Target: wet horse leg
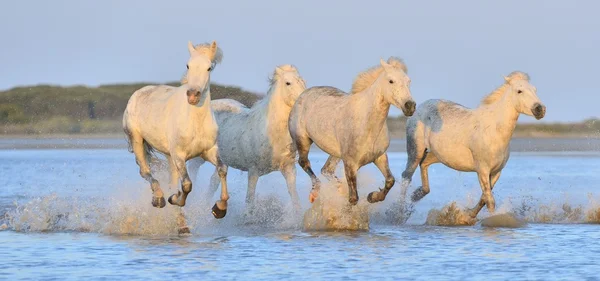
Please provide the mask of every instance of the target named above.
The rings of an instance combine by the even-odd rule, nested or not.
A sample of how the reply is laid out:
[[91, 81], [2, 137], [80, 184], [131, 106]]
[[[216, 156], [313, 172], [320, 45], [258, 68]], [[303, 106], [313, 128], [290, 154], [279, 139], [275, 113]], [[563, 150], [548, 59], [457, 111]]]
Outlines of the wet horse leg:
[[140, 168], [140, 175], [147, 181], [151, 184], [151, 189], [153, 194], [152, 203], [153, 207], [161, 208], [165, 207], [166, 203], [164, 198], [164, 194], [157, 180], [152, 177], [151, 173], [150, 168], [146, 158], [146, 150], [144, 146], [143, 139], [139, 137], [132, 136], [131, 138], [132, 146], [136, 161]]
[[357, 183], [356, 179], [358, 168], [355, 164], [348, 161], [343, 161], [344, 165], [345, 173], [348, 185], [349, 197], [349, 203], [352, 205], [356, 205], [358, 201]]
[[[468, 211], [471, 217], [475, 218], [477, 215], [486, 204], [486, 203], [484, 195], [483, 193], [479, 201], [476, 206], [470, 209], [468, 209]], [[490, 191], [492, 191], [501, 174], [500, 170], [499, 172], [495, 173], [490, 176]]]
[[299, 156], [299, 164], [306, 173], [310, 176], [312, 184], [312, 189], [309, 195], [309, 200], [312, 204], [317, 197], [320, 189], [320, 182], [314, 173], [311, 167], [310, 160], [308, 159], [308, 155], [312, 141], [309, 137], [305, 139], [297, 139], [296, 142], [297, 147]]
[[374, 163], [381, 172], [385, 178], [385, 185], [383, 189], [369, 193], [367, 200], [370, 203], [374, 203], [379, 202], [385, 200], [388, 193], [395, 184], [395, 179], [390, 170], [388, 157], [386, 153], [384, 153], [375, 160]]
[[295, 211], [299, 212], [301, 210], [301, 206], [300, 202], [296, 188], [296, 167], [294, 163], [291, 163], [284, 166], [281, 171], [286, 181], [287, 186], [289, 195]]
[[175, 155], [171, 155], [168, 159], [170, 160], [169, 164], [171, 172], [171, 181], [175, 187], [176, 186], [178, 177], [181, 179], [181, 190], [176, 194], [171, 195], [168, 200], [170, 204], [179, 206], [176, 221], [177, 221], [178, 229], [179, 234], [185, 234], [190, 233], [189, 227], [187, 225], [185, 217], [183, 210], [183, 206], [185, 206], [187, 196], [191, 191], [192, 187], [192, 183], [189, 177], [185, 161], [185, 158]]
[[[189, 226], [188, 228], [184, 213], [183, 208], [178, 208], [176, 222], [177, 220], [178, 230], [179, 234], [185, 234], [190, 233]], [[170, 186], [176, 188], [177, 188], [177, 185], [179, 177], [179, 173], [176, 166], [172, 161], [172, 160], [171, 156], [167, 156], [167, 160], [169, 165], [170, 175]], [[196, 176], [192, 176], [193, 179]]]
[[432, 153], [426, 152], [420, 164], [420, 170], [421, 174], [422, 186], [414, 191], [411, 197], [412, 202], [417, 202], [427, 195], [430, 191], [428, 176], [428, 167], [432, 164], [440, 162]]
[[255, 169], [249, 169], [248, 174], [248, 187], [246, 197], [246, 203], [249, 207], [250, 206], [254, 203], [255, 197], [256, 187], [259, 177], [259, 176]]
[[333, 156], [329, 156], [321, 170], [321, 174], [326, 177], [329, 181], [336, 181], [337, 185], [341, 183], [340, 179], [335, 175], [335, 171], [338, 164], [341, 159]]
[[215, 218], [220, 219], [226, 216], [227, 210], [227, 202], [229, 199], [228, 188], [226, 179], [227, 175], [228, 167], [223, 163], [218, 154], [218, 150], [217, 146], [215, 146], [204, 153], [202, 157], [207, 161], [215, 165], [219, 178], [220, 178], [221, 188], [220, 200], [217, 201], [212, 208], [212, 213]]
[[176, 194], [171, 195], [168, 200], [170, 204], [175, 205], [182, 207], [185, 206], [186, 200], [188, 195], [192, 189], [192, 183], [190, 179], [187, 171], [186, 162], [185, 158], [181, 155], [171, 154], [171, 165], [174, 165], [178, 173], [181, 180], [181, 190]]

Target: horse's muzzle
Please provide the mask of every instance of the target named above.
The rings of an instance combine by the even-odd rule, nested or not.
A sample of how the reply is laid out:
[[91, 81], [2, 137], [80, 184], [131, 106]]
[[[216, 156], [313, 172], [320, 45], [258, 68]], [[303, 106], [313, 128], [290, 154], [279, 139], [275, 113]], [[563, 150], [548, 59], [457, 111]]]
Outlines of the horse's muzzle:
[[538, 120], [542, 119], [545, 115], [546, 111], [546, 107], [545, 106], [538, 103], [537, 103], [533, 106], [532, 110], [533, 116]]
[[407, 101], [402, 108], [402, 110], [405, 116], [412, 116], [414, 113], [416, 109], [416, 103], [412, 100], [408, 101]]
[[200, 99], [200, 91], [195, 89], [188, 89], [186, 93], [187, 95], [187, 99], [189, 104], [193, 105], [197, 105], [199, 103]]

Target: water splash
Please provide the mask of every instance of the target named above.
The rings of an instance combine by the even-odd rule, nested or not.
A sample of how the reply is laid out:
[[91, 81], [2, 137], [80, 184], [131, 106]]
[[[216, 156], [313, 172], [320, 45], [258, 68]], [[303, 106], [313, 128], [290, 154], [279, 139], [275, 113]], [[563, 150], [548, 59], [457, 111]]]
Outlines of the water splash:
[[358, 204], [353, 206], [348, 203], [348, 189], [343, 184], [341, 185], [327, 183], [322, 185], [320, 192], [318, 197], [308, 210], [304, 213], [303, 228], [306, 231], [327, 231], [331, 230], [335, 231], [346, 230], [356, 231], [361, 230], [365, 231], [369, 229], [369, 203], [364, 200], [360, 200]]
[[456, 226], [473, 225], [476, 223], [476, 219], [473, 218], [468, 214], [464, 211], [464, 208], [458, 206], [456, 202], [452, 202], [441, 209], [433, 209], [429, 211], [425, 224], [429, 225], [442, 226]]

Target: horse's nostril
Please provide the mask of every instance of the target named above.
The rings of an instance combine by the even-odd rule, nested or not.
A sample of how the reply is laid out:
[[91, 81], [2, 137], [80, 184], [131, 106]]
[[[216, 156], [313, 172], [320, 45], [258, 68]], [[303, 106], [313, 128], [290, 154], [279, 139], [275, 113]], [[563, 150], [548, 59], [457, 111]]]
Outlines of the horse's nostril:
[[416, 103], [413, 101], [409, 101], [405, 103], [405, 108], [409, 110], [414, 110], [415, 106], [416, 108]]
[[187, 93], [186, 93], [188, 97], [191, 96], [198, 96], [200, 92], [196, 90], [191, 89], [187, 90]]

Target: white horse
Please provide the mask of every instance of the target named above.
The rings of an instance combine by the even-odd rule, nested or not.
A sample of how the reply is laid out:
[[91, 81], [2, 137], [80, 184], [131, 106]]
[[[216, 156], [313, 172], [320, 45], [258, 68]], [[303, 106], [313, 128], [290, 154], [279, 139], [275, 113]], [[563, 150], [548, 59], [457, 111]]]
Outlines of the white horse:
[[396, 181], [390, 170], [386, 151], [389, 145], [389, 138], [386, 120], [387, 120], [390, 104], [402, 109], [406, 116], [412, 116], [416, 106], [411, 96], [409, 87], [410, 83], [406, 67], [400, 59], [391, 57], [387, 62], [380, 60], [381, 65], [372, 68], [358, 75], [349, 95], [336, 88], [330, 87], [312, 87], [303, 92], [292, 109], [289, 121], [290, 133], [299, 154], [299, 164], [311, 178], [313, 188], [309, 197], [310, 202], [314, 201], [320, 189], [320, 182], [313, 172], [308, 157], [309, 148], [313, 142], [321, 149], [330, 155], [323, 169], [324, 173], [331, 176], [339, 159], [343, 160], [349, 191], [349, 203], [355, 205], [358, 200], [356, 181], [356, 175], [359, 168], [373, 161], [385, 177], [385, 186], [382, 190], [370, 193], [366, 199], [371, 203], [383, 201]]
[[[161, 208], [165, 206], [165, 201], [162, 190], [157, 180], [151, 175], [148, 160], [150, 152], [154, 149], [165, 155], [169, 163], [171, 179], [171, 184], [176, 185], [179, 178], [181, 182], [181, 191], [169, 197], [168, 201], [173, 205], [184, 207], [188, 193], [192, 190], [192, 183], [187, 172], [186, 161], [199, 156], [212, 163], [217, 167], [222, 186], [221, 200], [213, 206], [213, 215], [217, 218], [223, 218], [226, 213], [228, 196], [226, 180], [227, 168], [219, 159], [216, 144], [218, 128], [211, 109], [210, 80], [210, 73], [222, 59], [222, 53], [214, 41], [210, 44], [203, 44], [194, 46], [188, 41], [188, 47], [190, 58], [187, 64], [187, 74], [183, 79], [184, 85], [177, 87], [163, 85], [142, 87], [131, 96], [123, 116], [123, 127], [140, 169], [140, 175], [150, 183], [153, 194], [152, 205]], [[186, 228], [179, 231], [190, 231]]]
[[473, 208], [469, 210], [469, 215], [474, 219], [486, 203], [490, 214], [495, 212], [495, 202], [492, 194], [492, 190], [509, 158], [509, 143], [516, 125], [518, 118], [521, 113], [533, 116], [538, 120], [544, 117], [546, 109], [537, 96], [535, 87], [529, 83], [529, 76], [522, 72], [514, 72], [505, 77], [505, 83], [486, 97], [478, 108], [470, 109], [450, 101], [442, 100], [428, 100], [419, 106], [414, 116], [407, 120], [407, 146], [408, 158], [405, 170], [402, 175], [403, 179], [403, 191], [407, 188], [418, 165], [420, 165], [422, 184], [412, 195], [412, 202], [418, 201], [430, 192], [427, 169], [431, 164], [441, 163], [453, 169], [466, 172], [477, 172], [482, 193], [479, 203]]
[[[212, 105], [219, 128], [218, 144], [219, 154], [225, 165], [248, 172], [248, 189], [246, 199], [247, 204], [251, 204], [254, 200], [256, 187], [259, 177], [275, 171], [281, 171], [286, 181], [289, 193], [294, 207], [299, 211], [300, 205], [296, 189], [296, 172], [295, 161], [296, 151], [289, 134], [288, 123], [289, 113], [297, 98], [306, 89], [305, 82], [293, 65], [283, 65], [276, 68], [270, 81], [270, 88], [265, 98], [249, 108], [234, 100], [228, 99], [213, 100]], [[218, 187], [219, 182], [217, 172], [212, 175], [210, 187], [207, 193], [207, 197], [212, 196]], [[204, 161], [195, 159], [190, 162], [190, 170], [195, 172]]]

